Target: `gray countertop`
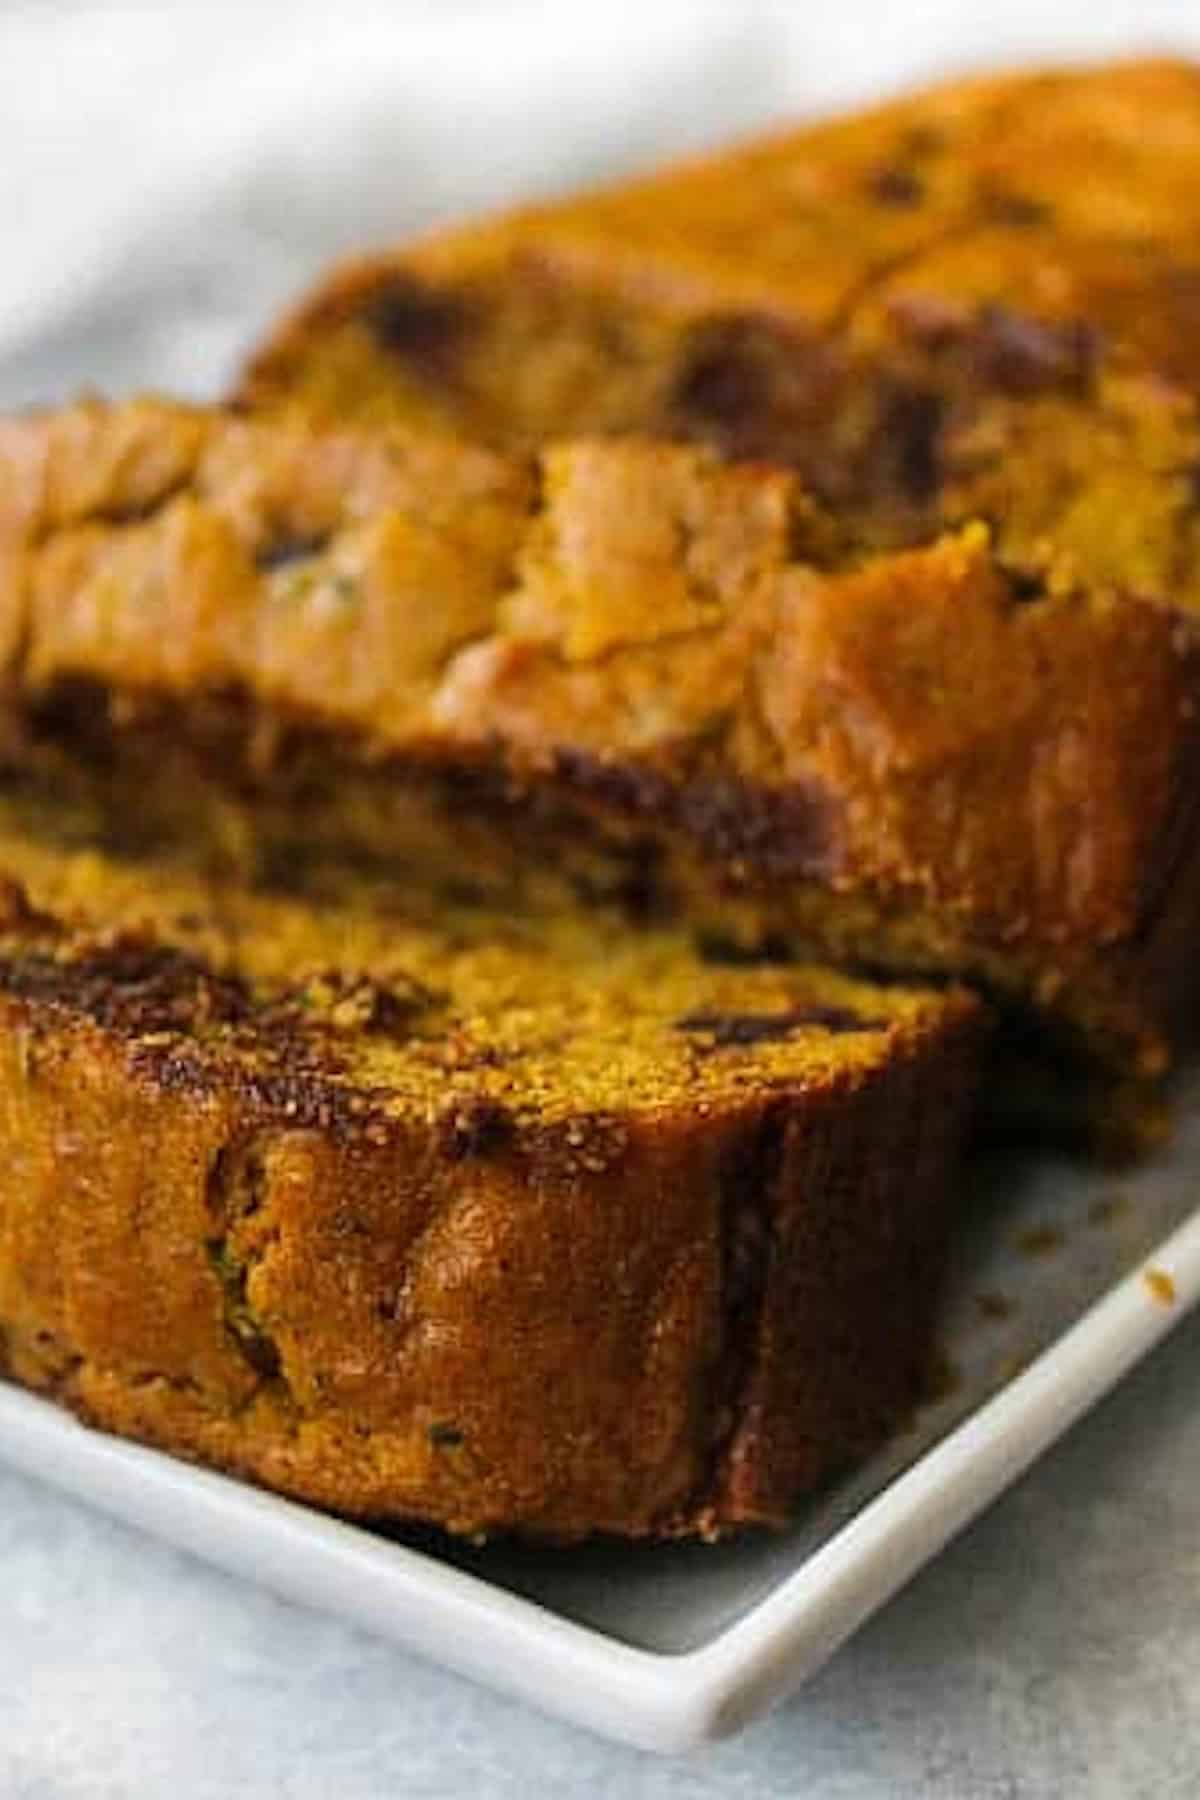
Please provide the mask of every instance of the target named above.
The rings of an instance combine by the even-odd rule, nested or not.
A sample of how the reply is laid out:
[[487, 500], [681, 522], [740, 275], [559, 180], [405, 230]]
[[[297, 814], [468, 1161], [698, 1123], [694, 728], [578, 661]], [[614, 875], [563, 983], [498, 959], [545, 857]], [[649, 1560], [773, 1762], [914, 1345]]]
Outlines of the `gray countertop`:
[[809, 1797], [813, 1800], [1013, 1800], [1083, 1795], [1090, 1800], [1191, 1800], [1200, 1781], [1200, 1319], [1193, 1320], [834, 1659], [795, 1700], [739, 1738], [686, 1759], [663, 1761], [610, 1746], [504, 1701], [327, 1620], [281, 1604], [8, 1473], [0, 1473], [0, 1795], [5, 1800], [227, 1799], [232, 1794], [301, 1800], [375, 1800], [473, 1794], [484, 1800], [527, 1795], [532, 1779], [553, 1796]]

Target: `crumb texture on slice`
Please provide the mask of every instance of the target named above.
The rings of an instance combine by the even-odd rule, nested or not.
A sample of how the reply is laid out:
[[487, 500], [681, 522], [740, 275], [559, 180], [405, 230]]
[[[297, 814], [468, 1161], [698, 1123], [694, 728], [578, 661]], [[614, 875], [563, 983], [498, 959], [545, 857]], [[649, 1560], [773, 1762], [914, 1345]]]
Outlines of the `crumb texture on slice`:
[[[1197, 717], [1196, 642], [1191, 622], [1157, 596], [1083, 580], [1064, 549], [1039, 562], [1030, 526], [969, 520], [913, 549], [874, 550], [786, 470], [723, 462], [703, 446], [595, 439], [552, 445], [528, 462], [406, 431], [338, 431], [144, 401], [114, 408], [95, 403], [9, 423], [0, 434], [0, 646], [8, 646], [6, 763], [18, 767], [48, 742], [138, 793], [133, 816], [168, 815], [187, 833], [203, 783], [225, 785], [229, 833], [275, 859], [313, 858], [321, 842], [397, 870], [431, 856], [452, 867], [471, 832], [485, 876], [539, 849], [577, 888], [635, 888], [649, 904], [719, 917], [728, 907], [839, 959], [972, 977], [1050, 1016], [1101, 1060], [1161, 1066], [1177, 972], [1165, 965], [1164, 895], [1195, 892]], [[449, 834], [415, 823], [421, 782], [449, 794]]]
[[97, 842], [70, 849], [9, 811], [0, 827], [4, 914], [0, 940], [0, 1102], [7, 1153], [0, 1175], [0, 1326], [6, 1370], [94, 1421], [350, 1514], [431, 1520], [456, 1531], [516, 1530], [548, 1537], [719, 1531], [783, 1519], [802, 1490], [867, 1447], [912, 1402], [920, 1376], [979, 1031], [978, 1007], [964, 996], [858, 982], [816, 968], [707, 964], [674, 932], [631, 933], [563, 915], [554, 930], [414, 893], [412, 911], [347, 877], [340, 897], [320, 905], [213, 883], [185, 865], [128, 863]]
[[402, 434], [327, 434], [146, 402], [11, 422], [0, 437], [0, 642], [9, 645], [9, 688], [35, 698], [72, 681], [108, 688], [117, 708], [154, 695], [191, 699], [236, 688], [260, 714], [254, 747], [266, 754], [274, 723], [307, 722], [356, 739], [366, 755], [462, 759], [499, 750], [512, 763], [619, 796], [624, 769], [628, 798], [683, 815], [687, 831], [755, 868], [927, 901], [998, 939], [1104, 942], [1136, 931], [1190, 743], [1195, 653], [1191, 634], [1165, 609], [1056, 582], [1018, 582], [978, 523], [912, 552], [870, 556], [838, 544], [834, 527], [787, 474], [718, 464], [703, 450], [635, 442], [559, 445], [532, 468]]

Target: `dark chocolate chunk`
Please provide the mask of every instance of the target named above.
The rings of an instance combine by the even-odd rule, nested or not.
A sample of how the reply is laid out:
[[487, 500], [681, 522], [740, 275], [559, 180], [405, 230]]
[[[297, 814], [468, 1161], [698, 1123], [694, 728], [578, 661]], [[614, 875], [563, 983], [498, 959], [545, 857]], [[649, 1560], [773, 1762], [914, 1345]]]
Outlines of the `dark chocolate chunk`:
[[256, 567], [264, 571], [271, 571], [319, 555], [328, 543], [328, 533], [280, 535], [259, 548], [255, 556]]
[[898, 209], [911, 209], [919, 206], [924, 198], [925, 188], [920, 176], [913, 169], [900, 165], [886, 165], [872, 172], [868, 181], [868, 191], [871, 197], [881, 204]]
[[1044, 577], [1037, 572], [1014, 566], [1005, 566], [1004, 572], [1008, 585], [1010, 600], [1016, 605], [1029, 605], [1046, 597], [1046, 585]]
[[664, 429], [712, 443], [722, 454], [738, 458], [764, 457], [803, 464], [805, 448], [828, 415], [838, 370], [829, 346], [794, 330], [752, 317], [729, 315], [704, 322], [694, 329], [666, 404]]
[[457, 1162], [497, 1154], [510, 1141], [513, 1131], [513, 1120], [508, 1110], [498, 1102], [483, 1098], [458, 1109], [446, 1120], [445, 1143], [448, 1155]]
[[1084, 321], [1053, 322], [1017, 312], [1000, 303], [986, 303], [971, 317], [959, 305], [931, 293], [909, 292], [898, 295], [888, 304], [891, 317], [903, 333], [930, 351], [966, 353], [980, 383], [1020, 396], [1056, 388], [1079, 391], [1085, 388], [1093, 373], [1100, 345], [1097, 331]]
[[930, 500], [937, 491], [941, 472], [941, 438], [945, 407], [943, 398], [930, 389], [906, 383], [897, 387], [883, 400], [879, 432], [880, 475], [884, 483], [915, 503], [922, 504]]
[[701, 1010], [684, 1015], [675, 1021], [675, 1029], [711, 1038], [713, 1048], [750, 1047], [762, 1043], [787, 1040], [797, 1029], [814, 1026], [837, 1035], [881, 1029], [881, 1022], [863, 1017], [848, 1008], [818, 1004], [796, 1006], [783, 1012], [765, 1013], [730, 1013], [713, 1010]]
[[676, 795], [668, 790], [662, 811], [674, 817], [726, 867], [731, 889], [740, 884], [732, 866], [738, 863], [769, 876], [790, 876], [820, 873], [833, 866], [837, 853], [837, 822], [827, 796], [815, 784], [806, 787], [797, 781], [778, 791], [756, 792], [735, 779], [704, 775], [688, 780]]
[[981, 308], [970, 344], [976, 367], [986, 382], [1009, 393], [1023, 394], [1056, 387], [1082, 388], [1092, 372], [1097, 348], [1094, 331], [1082, 321], [1059, 324], [1039, 320], [995, 304]]
[[448, 1422], [436, 1421], [428, 1427], [428, 1437], [431, 1444], [439, 1448], [451, 1449], [461, 1447], [465, 1440], [463, 1431]]
[[377, 287], [359, 314], [380, 346], [438, 380], [448, 379], [465, 338], [475, 322], [474, 310], [461, 295], [440, 293], [407, 276], [394, 278]]
[[673, 398], [674, 408], [685, 418], [702, 422], [734, 431], [764, 410], [768, 397], [764, 370], [751, 342], [736, 322], [730, 320], [697, 334], [697, 345], [677, 381]]

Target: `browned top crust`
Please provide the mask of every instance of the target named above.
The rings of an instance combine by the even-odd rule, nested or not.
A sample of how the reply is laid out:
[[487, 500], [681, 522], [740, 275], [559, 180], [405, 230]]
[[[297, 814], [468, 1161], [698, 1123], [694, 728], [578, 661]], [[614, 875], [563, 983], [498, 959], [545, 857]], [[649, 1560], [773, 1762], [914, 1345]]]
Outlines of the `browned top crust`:
[[[896, 541], [978, 512], [994, 519], [1004, 554], [1044, 565], [1047, 534], [1102, 579], [1174, 584], [1179, 568], [1164, 546], [1195, 537], [1196, 425], [1172, 385], [1190, 391], [1200, 371], [1200, 71], [1182, 62], [1159, 61], [998, 77], [936, 88], [861, 114], [772, 136], [604, 191], [495, 218], [336, 269], [276, 332], [254, 360], [240, 397], [249, 405], [283, 405], [317, 418], [403, 419], [518, 448], [574, 434], [630, 430], [703, 439], [727, 453], [794, 462], [819, 494], [853, 504], [871, 541]], [[1144, 473], [1116, 507], [1114, 467], [1128, 448]], [[1095, 477], [1085, 506], [1063, 504], [1086, 472]]]
[[1135, 933], [1173, 843], [1194, 705], [1193, 635], [1172, 609], [1068, 579], [1019, 580], [1007, 571], [979, 522], [921, 549], [876, 557], [846, 546], [789, 474], [721, 463], [704, 450], [631, 442], [558, 445], [529, 467], [449, 443], [246, 420], [151, 401], [12, 420], [0, 431], [0, 634], [10, 695], [23, 708], [81, 678], [104, 689], [119, 708], [156, 695], [188, 705], [230, 688], [250, 698], [262, 757], [279, 722], [303, 722], [371, 757], [450, 762], [499, 753], [516, 772], [547, 772], [684, 830], [718, 856], [773, 881], [816, 879], [834, 888], [920, 902], [993, 945], [1101, 945]]

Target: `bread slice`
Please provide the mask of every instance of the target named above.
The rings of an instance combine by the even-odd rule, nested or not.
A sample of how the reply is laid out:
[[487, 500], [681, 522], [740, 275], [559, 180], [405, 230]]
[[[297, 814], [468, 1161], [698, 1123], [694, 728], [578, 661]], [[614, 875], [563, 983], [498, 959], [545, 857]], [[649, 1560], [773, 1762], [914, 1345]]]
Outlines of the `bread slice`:
[[[818, 495], [856, 509], [875, 543], [912, 539], [944, 520], [943, 488], [961, 493], [960, 441], [991, 450], [1014, 403], [1049, 417], [1089, 402], [1105, 369], [1138, 366], [1190, 394], [1200, 378], [1194, 245], [1200, 235], [1200, 72], [1190, 64], [1160, 61], [1001, 76], [941, 86], [862, 113], [754, 141], [612, 188], [489, 219], [336, 268], [279, 326], [251, 362], [239, 399], [328, 421], [405, 421], [523, 450], [568, 436], [630, 431], [699, 439], [730, 455], [795, 464]], [[1088, 542], [1110, 546], [1141, 504], [1125, 494], [1117, 514], [1101, 507], [1089, 521]], [[1141, 536], [1194, 453], [1164, 476]], [[1151, 384], [1150, 418], [1165, 411]]]
[[801, 1494], [895, 1426], [920, 1393], [980, 1029], [980, 1009], [969, 996], [857, 983], [816, 968], [710, 966], [677, 933], [624, 931], [582, 914], [533, 921], [410, 891], [408, 905], [350, 875], [319, 905], [217, 884], [185, 863], [138, 864], [110, 854], [95, 819], [8, 798], [0, 809], [0, 1340], [7, 1374], [68, 1404], [87, 1420], [350, 1515], [431, 1521], [458, 1533], [513, 1531], [554, 1539], [720, 1532], [783, 1521]]
[[709, 451], [635, 441], [560, 444], [532, 464], [421, 435], [343, 432], [145, 402], [12, 420], [0, 433], [0, 651], [7, 680], [10, 768], [59, 757], [59, 772], [91, 770], [113, 802], [112, 832], [156, 842], [203, 831], [242, 871], [298, 883], [347, 860], [402, 880], [416, 863], [489, 893], [496, 907], [601, 897], [645, 913], [678, 915], [731, 952], [811, 946], [840, 963], [974, 980], [1034, 1020], [1039, 1035], [1121, 1077], [1158, 1075], [1192, 1010], [1200, 863], [1196, 636], [1189, 620], [1170, 606], [1068, 581], [1031, 585], [1011, 574], [978, 521], [917, 550], [875, 554], [852, 541], [786, 472], [719, 462]]

